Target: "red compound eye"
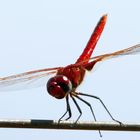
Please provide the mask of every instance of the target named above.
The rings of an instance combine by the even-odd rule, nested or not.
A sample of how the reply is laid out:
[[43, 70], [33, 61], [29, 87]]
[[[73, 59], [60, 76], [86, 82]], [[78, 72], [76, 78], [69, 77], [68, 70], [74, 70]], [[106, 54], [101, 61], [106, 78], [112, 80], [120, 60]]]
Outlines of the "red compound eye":
[[65, 76], [61, 75], [57, 75], [57, 76], [50, 78], [48, 82], [47, 83], [47, 90], [50, 95], [58, 99], [61, 99], [65, 97], [67, 95], [65, 94], [72, 90], [72, 85], [69, 79]]

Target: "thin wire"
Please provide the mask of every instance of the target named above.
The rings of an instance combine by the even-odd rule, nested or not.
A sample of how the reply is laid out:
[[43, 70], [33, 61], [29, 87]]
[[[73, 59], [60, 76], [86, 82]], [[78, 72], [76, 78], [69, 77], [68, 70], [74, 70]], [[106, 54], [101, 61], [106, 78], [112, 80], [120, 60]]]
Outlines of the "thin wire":
[[116, 122], [104, 122], [86, 121], [79, 121], [74, 125], [73, 125], [75, 121], [61, 121], [61, 122], [53, 120], [42, 120], [22, 119], [24, 120], [18, 119], [0, 119], [0, 128], [23, 128], [40, 129], [54, 129], [77, 130], [98, 130], [115, 131], [139, 131], [140, 133], [140, 123], [133, 123], [123, 122], [123, 124], [121, 125]]

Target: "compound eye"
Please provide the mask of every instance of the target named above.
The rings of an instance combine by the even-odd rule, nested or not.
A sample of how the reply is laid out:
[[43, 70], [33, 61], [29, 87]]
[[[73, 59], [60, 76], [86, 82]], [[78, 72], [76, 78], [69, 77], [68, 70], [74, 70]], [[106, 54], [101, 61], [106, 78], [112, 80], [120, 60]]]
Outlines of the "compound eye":
[[72, 90], [72, 85], [69, 79], [65, 76], [61, 75], [57, 75], [57, 76], [50, 78], [47, 84], [47, 90], [49, 93], [51, 95], [56, 98], [61, 99], [65, 97], [68, 92]]

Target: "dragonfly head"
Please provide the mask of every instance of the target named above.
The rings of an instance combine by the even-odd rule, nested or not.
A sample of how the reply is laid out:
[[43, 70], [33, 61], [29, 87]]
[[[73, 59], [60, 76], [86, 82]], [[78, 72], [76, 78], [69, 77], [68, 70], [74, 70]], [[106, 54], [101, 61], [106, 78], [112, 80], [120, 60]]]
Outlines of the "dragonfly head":
[[50, 95], [58, 99], [61, 99], [65, 97], [67, 93], [71, 91], [72, 90], [72, 86], [71, 82], [66, 76], [62, 75], [57, 75], [49, 79], [46, 86], [47, 86], [47, 90]]

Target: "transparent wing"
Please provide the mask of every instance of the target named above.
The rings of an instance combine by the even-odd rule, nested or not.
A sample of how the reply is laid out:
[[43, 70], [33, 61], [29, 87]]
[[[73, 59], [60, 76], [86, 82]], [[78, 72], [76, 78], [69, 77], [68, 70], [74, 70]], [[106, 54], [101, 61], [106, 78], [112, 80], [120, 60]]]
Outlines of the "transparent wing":
[[[31, 88], [45, 85], [47, 82], [49, 75], [52, 75], [57, 73], [58, 69], [64, 68], [62, 67], [58, 67], [56, 68], [43, 69], [39, 70], [31, 71], [19, 74], [6, 77], [0, 78], [0, 91], [14, 90], [23, 89]], [[94, 66], [97, 62], [103, 62], [101, 61], [105, 60], [122, 56], [129, 55], [139, 54], [140, 52], [140, 44], [133, 46], [129, 48], [118, 51], [115, 52], [102, 55], [90, 58], [90, 60], [89, 62], [85, 64], [84, 62], [86, 62], [89, 60], [85, 60], [79, 63], [73, 64], [68, 66], [70, 67], [74, 67], [83, 66], [85, 69], [91, 71]]]
[[25, 89], [41, 86], [45, 85], [47, 82], [47, 80], [50, 74], [51, 75], [56, 74], [58, 69], [62, 68], [60, 67], [56, 67], [58, 68], [52, 68], [36, 70], [23, 73], [19, 74], [6, 77], [0, 78], [0, 91], [17, 90], [21, 89]]
[[94, 59], [98, 59], [103, 60], [107, 59], [112, 58], [118, 57], [126, 55], [135, 55], [140, 53], [140, 44], [136, 44], [138, 45], [135, 45], [131, 47], [118, 51], [112, 53], [106, 54], [100, 56], [94, 57]]
[[[90, 60], [88, 64], [84, 65], [85, 69], [90, 70], [88, 71], [92, 70], [92, 69], [97, 62], [101, 62], [108, 59], [115, 58], [122, 56], [129, 55], [135, 55], [140, 53], [140, 44], [136, 45], [135, 45], [129, 48], [128, 48], [118, 51], [115, 52], [102, 55], [90, 58]], [[79, 64], [77, 65], [81, 65], [83, 64]]]

